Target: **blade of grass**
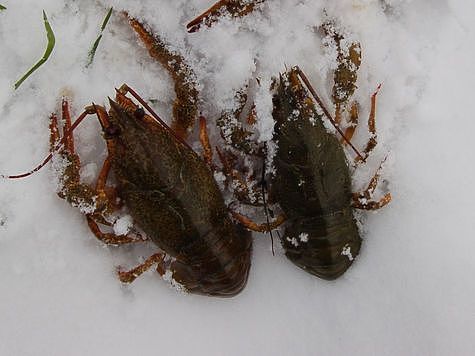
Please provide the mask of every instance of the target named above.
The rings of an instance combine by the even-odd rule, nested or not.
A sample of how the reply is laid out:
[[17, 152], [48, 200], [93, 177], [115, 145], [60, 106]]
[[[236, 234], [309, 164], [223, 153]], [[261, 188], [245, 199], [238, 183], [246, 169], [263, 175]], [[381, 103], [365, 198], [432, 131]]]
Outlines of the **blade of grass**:
[[90, 66], [92, 63], [94, 59], [95, 54], [99, 44], [103, 36], [103, 32], [105, 29], [109, 21], [112, 14], [113, 8], [114, 7], [111, 7], [108, 12], [105, 18], [104, 19], [100, 29], [100, 33], [90, 50], [88, 56], [88, 63], [86, 64], [86, 68]]
[[51, 54], [54, 48], [55, 44], [55, 36], [47, 18], [45, 11], [43, 9], [43, 19], [48, 41], [46, 49], [42, 58], [22, 77], [14, 84], [15, 91], [34, 71], [35, 71], [43, 64], [47, 61]]
[[0, 4], [0, 11], [8, 9], [6, 7]]

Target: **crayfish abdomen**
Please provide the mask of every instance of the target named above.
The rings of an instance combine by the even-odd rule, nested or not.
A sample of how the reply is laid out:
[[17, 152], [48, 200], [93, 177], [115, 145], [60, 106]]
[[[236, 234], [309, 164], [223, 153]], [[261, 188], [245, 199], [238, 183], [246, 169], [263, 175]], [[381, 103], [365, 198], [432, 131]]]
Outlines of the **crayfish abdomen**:
[[336, 136], [328, 132], [323, 125], [322, 119], [298, 78], [298, 72], [294, 69], [280, 77], [274, 97], [274, 107], [273, 116], [276, 122], [274, 138], [277, 143], [277, 151], [274, 159], [275, 173], [272, 183], [272, 198], [278, 201], [288, 220], [282, 242], [287, 257], [298, 266], [323, 279], [334, 279], [343, 274], [352, 263], [353, 259], [359, 252], [361, 241], [351, 207], [352, 196], [349, 170], [344, 151]]
[[361, 242], [351, 209], [347, 208], [332, 214], [313, 217], [301, 217], [290, 220], [289, 224], [285, 232], [285, 237], [282, 242], [286, 252], [286, 256], [295, 264], [310, 273], [324, 279], [331, 280], [335, 279], [342, 275], [351, 265], [354, 257], [359, 253]]

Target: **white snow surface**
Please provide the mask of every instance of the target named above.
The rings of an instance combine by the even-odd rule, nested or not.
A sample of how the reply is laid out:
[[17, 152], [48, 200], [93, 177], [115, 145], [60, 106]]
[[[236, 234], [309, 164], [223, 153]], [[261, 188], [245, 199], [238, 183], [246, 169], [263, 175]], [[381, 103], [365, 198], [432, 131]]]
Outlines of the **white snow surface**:
[[[475, 352], [475, 273], [474, 143], [473, 84], [475, 80], [475, 2], [455, 0], [269, 0], [243, 19], [224, 19], [211, 28], [188, 35], [184, 25], [214, 2], [209, 0], [81, 0], [0, 0], [8, 9], [0, 12], [0, 174], [14, 174], [30, 170], [47, 155], [49, 139], [48, 116], [59, 109], [61, 95], [69, 97], [75, 115], [92, 102], [103, 105], [121, 83], [127, 83], [148, 99], [156, 99], [155, 109], [165, 118], [170, 118], [174, 95], [173, 84], [167, 72], [152, 60], [120, 14], [121, 9], [145, 22], [185, 56], [197, 74], [200, 85], [200, 111], [211, 120], [232, 103], [235, 91], [254, 75], [262, 80], [255, 94], [260, 140], [272, 138], [271, 95], [268, 90], [271, 78], [292, 65], [299, 65], [329, 104], [333, 63], [314, 28], [328, 18], [334, 18], [361, 43], [363, 57], [355, 98], [361, 103], [361, 123], [353, 142], [361, 148], [368, 138], [366, 123], [370, 95], [381, 82], [377, 111], [378, 146], [368, 163], [354, 174], [354, 190], [362, 190], [386, 154], [390, 153], [381, 173], [386, 182], [377, 193], [390, 190], [394, 198], [390, 205], [376, 212], [360, 214], [363, 248], [350, 269], [339, 280], [328, 282], [315, 278], [289, 263], [280, 247], [272, 257], [269, 238], [256, 234], [249, 281], [244, 291], [231, 300], [179, 294], [151, 270], [129, 286], [120, 285], [115, 272], [117, 266], [132, 268], [155, 251], [151, 245], [132, 247], [105, 247], [93, 237], [81, 213], [56, 196], [52, 170], [47, 168], [24, 180], [0, 180], [0, 355], [466, 355]], [[75, 131], [76, 142], [89, 178], [92, 182], [106, 152], [97, 121], [91, 118]], [[15, 92], [12, 85], [44, 52], [45, 40], [41, 11], [46, 10], [58, 41], [50, 59]], [[91, 67], [85, 69], [87, 55], [109, 6], [115, 9]], [[214, 130], [210, 140], [218, 143], [219, 135]]]

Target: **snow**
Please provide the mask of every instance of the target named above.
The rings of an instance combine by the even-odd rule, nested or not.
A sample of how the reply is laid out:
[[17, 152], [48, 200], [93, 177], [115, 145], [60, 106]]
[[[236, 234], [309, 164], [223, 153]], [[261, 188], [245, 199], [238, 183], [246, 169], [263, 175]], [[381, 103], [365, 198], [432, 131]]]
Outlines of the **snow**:
[[185, 294], [187, 293], [186, 289], [187, 288], [175, 280], [173, 278], [173, 272], [169, 270], [167, 270], [163, 276], [162, 275], [163, 280], [168, 282], [172, 288], [176, 290], [178, 293]]
[[354, 258], [351, 252], [351, 247], [349, 245], [345, 245], [342, 250], [341, 255], [343, 255], [347, 256], [350, 261], [353, 261], [354, 259]]
[[113, 230], [116, 235], [126, 235], [130, 230], [133, 225], [133, 218], [129, 215], [123, 215], [125, 216], [121, 216], [114, 221]]
[[[261, 80], [254, 93], [260, 141], [272, 137], [270, 78], [296, 64], [301, 67], [328, 104], [331, 96], [331, 70], [335, 65], [315, 29], [326, 18], [335, 18], [362, 43], [362, 59], [355, 96], [361, 105], [361, 122], [353, 141], [362, 148], [368, 138], [366, 123], [371, 93], [383, 82], [378, 98], [377, 121], [378, 146], [367, 165], [355, 170], [354, 191], [363, 189], [385, 156], [390, 153], [381, 173], [385, 182], [376, 194], [390, 190], [394, 201], [380, 211], [361, 214], [363, 246], [352, 267], [339, 280], [330, 282], [317, 279], [289, 263], [280, 247], [272, 257], [269, 238], [256, 234], [249, 281], [243, 292], [230, 300], [178, 294], [154, 272], [146, 273], [129, 286], [121, 285], [115, 275], [117, 265], [132, 267], [156, 251], [152, 245], [129, 247], [104, 247], [91, 233], [81, 213], [56, 196], [54, 175], [48, 167], [24, 180], [0, 180], [0, 316], [0, 355], [118, 355], [155, 353], [177, 355], [341, 355], [472, 355], [475, 348], [474, 232], [475, 228], [473, 138], [473, 83], [475, 79], [475, 3], [457, 0], [267, 0], [258, 10], [241, 19], [225, 18], [210, 29], [187, 35], [185, 24], [213, 3], [209, 0], [76, 1], [34, 0], [0, 0], [8, 9], [0, 12], [0, 174], [16, 174], [32, 169], [49, 151], [48, 116], [60, 108], [61, 95], [68, 94], [75, 115], [92, 102], [103, 105], [121, 83], [127, 83], [148, 99], [155, 99], [154, 106], [162, 117], [170, 118], [174, 95], [173, 84], [167, 72], [150, 57], [117, 11], [106, 29], [92, 66], [86, 69], [87, 55], [110, 5], [140, 18], [188, 58], [200, 83], [200, 110], [208, 119], [208, 127], [233, 100], [234, 94], [254, 76]], [[100, 167], [106, 152], [97, 122], [93, 119], [85, 121], [74, 135], [84, 164]], [[41, 10], [46, 10], [57, 39], [52, 57], [15, 92], [12, 84], [44, 53], [45, 39]], [[219, 134], [212, 131], [211, 142], [219, 141]]]
[[304, 242], [308, 242], [308, 235], [309, 237], [308, 233], [303, 232], [299, 234], [299, 239], [300, 241], [306, 243]]

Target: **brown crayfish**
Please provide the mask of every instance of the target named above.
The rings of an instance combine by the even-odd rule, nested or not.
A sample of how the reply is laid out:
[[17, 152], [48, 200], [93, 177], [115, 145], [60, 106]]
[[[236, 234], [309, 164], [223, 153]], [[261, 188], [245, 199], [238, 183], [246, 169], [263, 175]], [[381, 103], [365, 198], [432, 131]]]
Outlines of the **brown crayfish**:
[[[173, 284], [187, 292], [211, 296], [230, 297], [240, 292], [246, 284], [249, 272], [252, 243], [250, 234], [232, 221], [210, 167], [211, 155], [204, 119], [201, 120], [201, 136], [206, 158], [202, 159], [186, 144], [185, 137], [196, 116], [197, 94], [190, 69], [179, 54], [169, 51], [164, 42], [150, 34], [138, 21], [131, 19], [131, 25], [147, 46], [151, 55], [166, 67], [175, 81], [176, 100], [172, 128], [168, 127], [138, 94], [125, 84], [117, 92], [115, 100], [109, 99], [110, 107], [109, 113], [103, 106], [94, 105], [87, 107], [77, 120], [72, 124], [67, 101], [62, 101], [63, 137], [60, 137], [57, 115], [52, 115], [50, 124], [51, 140], [51, 153], [41, 165], [29, 173], [8, 178], [24, 177], [39, 169], [54, 156], [62, 164], [61, 188], [58, 194], [74, 206], [78, 206], [86, 216], [89, 227], [97, 238], [107, 244], [120, 245], [145, 241], [137, 231], [140, 230], [163, 251], [155, 253], [133, 270], [118, 272], [119, 279], [126, 283], [131, 282], [148, 269], [155, 265], [158, 273]], [[72, 132], [83, 119], [91, 114], [98, 115], [108, 152], [95, 187], [80, 182], [80, 159], [75, 150]], [[98, 225], [111, 225], [111, 216], [121, 205], [125, 205], [138, 229], [123, 235], [102, 232]], [[115, 176], [116, 186], [108, 186], [108, 178], [111, 172]], [[150, 114], [128, 97], [130, 93]]]

